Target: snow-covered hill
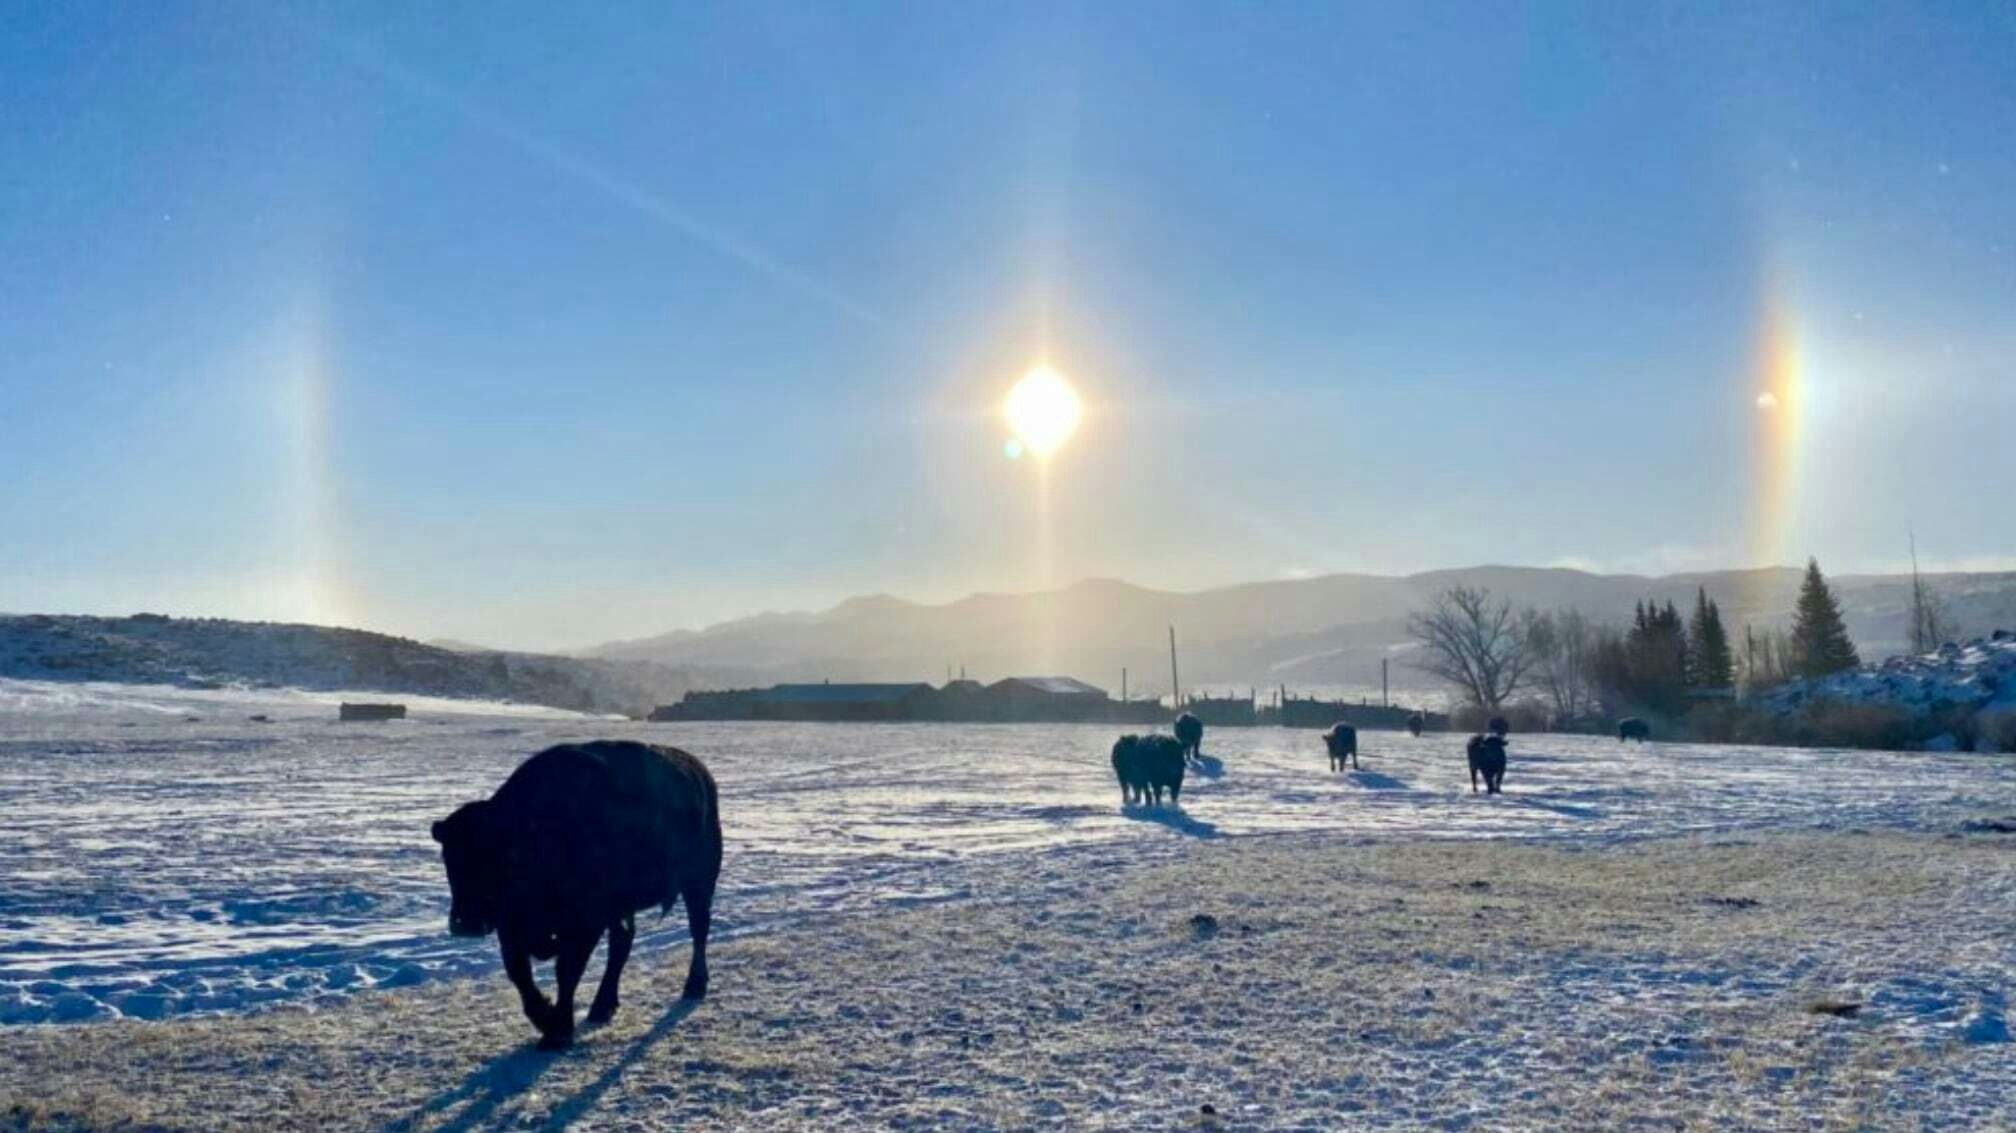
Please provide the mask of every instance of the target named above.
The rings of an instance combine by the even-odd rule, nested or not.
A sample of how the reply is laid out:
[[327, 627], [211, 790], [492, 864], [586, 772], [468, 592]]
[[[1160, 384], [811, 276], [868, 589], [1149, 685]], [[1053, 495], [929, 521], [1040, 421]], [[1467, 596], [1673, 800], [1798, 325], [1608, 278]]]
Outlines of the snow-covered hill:
[[1961, 644], [1950, 643], [1931, 653], [1893, 657], [1883, 662], [1817, 679], [1794, 682], [1765, 694], [1762, 702], [1777, 714], [1795, 712], [1821, 701], [1897, 708], [1918, 719], [1975, 714], [1990, 716], [2016, 715], [2016, 633], [1997, 630], [1993, 635]]
[[670, 701], [698, 683], [688, 670], [646, 661], [567, 658], [525, 653], [460, 652], [403, 638], [352, 629], [140, 614], [124, 618], [54, 615], [0, 615], [0, 678], [200, 687], [235, 685], [323, 690], [357, 690], [538, 704], [579, 711], [633, 713]]

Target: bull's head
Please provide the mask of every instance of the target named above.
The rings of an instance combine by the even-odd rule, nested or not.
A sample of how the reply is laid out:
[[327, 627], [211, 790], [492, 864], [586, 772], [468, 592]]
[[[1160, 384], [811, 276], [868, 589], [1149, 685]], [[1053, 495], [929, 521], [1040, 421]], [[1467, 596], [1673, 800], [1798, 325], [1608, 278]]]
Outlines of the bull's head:
[[449, 929], [452, 935], [478, 937], [486, 935], [494, 929], [503, 851], [497, 832], [493, 804], [479, 800], [460, 807], [446, 819], [433, 823], [432, 836], [440, 844], [451, 890]]

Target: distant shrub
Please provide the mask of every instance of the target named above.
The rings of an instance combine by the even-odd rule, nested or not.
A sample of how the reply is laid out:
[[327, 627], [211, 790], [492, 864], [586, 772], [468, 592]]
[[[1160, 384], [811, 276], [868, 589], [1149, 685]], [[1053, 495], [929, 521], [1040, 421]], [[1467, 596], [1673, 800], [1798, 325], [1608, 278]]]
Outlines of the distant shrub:
[[1791, 720], [1796, 731], [1802, 734], [1802, 742], [1809, 746], [1847, 747], [1886, 750], [1902, 750], [1925, 738], [1925, 722], [1895, 706], [1832, 700], [1815, 700]]
[[2016, 709], [1979, 713], [1975, 718], [1974, 750], [1984, 752], [1998, 752], [2016, 753]]
[[[1697, 742], [1726, 744], [1767, 742], [1760, 733], [1765, 731], [1765, 722], [1757, 718], [1760, 714], [1735, 703], [1701, 704], [1692, 709], [1681, 723], [1679, 730], [1689, 739]], [[1654, 735], [1659, 735], [1655, 726]]]
[[1754, 703], [1698, 704], [1665, 735], [1708, 743], [1902, 750], [1913, 748], [1934, 735], [1950, 732], [1964, 743], [1967, 735], [1950, 721], [1920, 717], [1895, 706], [1820, 699], [1791, 714], [1773, 713]]
[[1506, 705], [1494, 713], [1476, 706], [1466, 706], [1455, 709], [1450, 716], [1450, 726], [1452, 731], [1484, 732], [1491, 716], [1503, 716], [1514, 733], [1533, 733], [1550, 731], [1550, 715], [1545, 706], [1534, 702], [1520, 702]]

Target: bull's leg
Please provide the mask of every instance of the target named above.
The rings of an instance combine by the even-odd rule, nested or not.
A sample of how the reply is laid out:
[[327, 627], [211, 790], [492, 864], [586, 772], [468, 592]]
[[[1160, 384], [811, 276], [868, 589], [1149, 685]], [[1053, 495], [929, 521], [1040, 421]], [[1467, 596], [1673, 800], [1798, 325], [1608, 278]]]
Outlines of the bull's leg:
[[1176, 783], [1170, 785], [1170, 802], [1172, 806], [1180, 805], [1180, 797], [1181, 783]]
[[571, 1046], [575, 1027], [574, 1014], [574, 996], [602, 930], [598, 925], [592, 933], [584, 933], [563, 940], [555, 962], [556, 996], [550, 1021], [539, 1044], [541, 1050], [557, 1051]]
[[1478, 792], [1479, 784], [1479, 770], [1473, 765], [1470, 770], [1470, 775], [1474, 794]]
[[516, 934], [500, 929], [500, 942], [504, 966], [507, 976], [520, 994], [522, 1008], [527, 1018], [542, 1034], [547, 1031], [552, 1017], [552, 1007], [534, 980], [529, 949]]
[[1353, 749], [1351, 756], [1353, 770], [1362, 770], [1357, 751]]
[[704, 880], [688, 883], [682, 890], [682, 898], [686, 906], [692, 945], [692, 956], [687, 977], [682, 994], [686, 1000], [700, 1000], [706, 995], [709, 980], [706, 954], [708, 938], [711, 930], [711, 908], [716, 881], [711, 877]]
[[635, 934], [635, 914], [626, 914], [609, 925], [607, 955], [604, 972], [586, 1020], [592, 1024], [606, 1023], [612, 1018], [619, 1005], [619, 985], [622, 972], [631, 950]]

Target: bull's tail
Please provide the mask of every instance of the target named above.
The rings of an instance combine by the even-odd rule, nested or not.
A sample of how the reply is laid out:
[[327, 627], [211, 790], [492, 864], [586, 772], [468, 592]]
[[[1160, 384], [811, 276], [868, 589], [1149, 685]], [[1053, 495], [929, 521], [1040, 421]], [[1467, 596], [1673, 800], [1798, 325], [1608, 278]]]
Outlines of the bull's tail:
[[723, 854], [723, 838], [717, 785], [710, 772], [702, 768], [699, 780], [703, 813], [698, 817], [702, 843], [695, 860], [687, 865], [685, 870], [672, 870], [674, 882], [661, 897], [660, 914], [661, 920], [669, 914], [682, 895], [685, 873], [699, 873], [711, 879], [718, 877]]

